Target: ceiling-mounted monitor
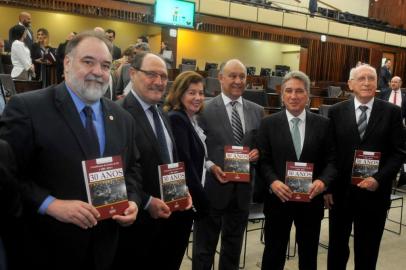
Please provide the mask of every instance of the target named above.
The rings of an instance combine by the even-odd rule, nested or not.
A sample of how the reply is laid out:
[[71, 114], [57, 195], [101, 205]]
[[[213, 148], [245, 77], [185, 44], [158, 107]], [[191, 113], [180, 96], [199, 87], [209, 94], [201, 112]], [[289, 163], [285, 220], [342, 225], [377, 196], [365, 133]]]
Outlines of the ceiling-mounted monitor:
[[195, 18], [195, 3], [181, 0], [156, 0], [155, 4], [154, 13], [154, 23], [168, 25], [177, 27], [194, 28]]

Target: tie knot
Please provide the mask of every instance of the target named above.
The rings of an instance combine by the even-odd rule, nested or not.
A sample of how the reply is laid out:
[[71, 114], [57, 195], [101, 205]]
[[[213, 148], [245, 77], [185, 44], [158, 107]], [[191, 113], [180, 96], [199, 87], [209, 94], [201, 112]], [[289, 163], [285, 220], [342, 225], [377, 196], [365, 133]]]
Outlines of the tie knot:
[[365, 112], [368, 108], [368, 106], [362, 105], [358, 107], [360, 108], [359, 109], [363, 112]]
[[230, 103], [233, 108], [238, 102], [239, 101], [231, 101]]
[[297, 126], [300, 121], [300, 118], [294, 117], [296, 118], [292, 118], [291, 121], [293, 124], [294, 125], [296, 125]]
[[93, 112], [93, 109], [89, 106], [85, 106], [83, 109], [83, 111], [86, 117], [91, 117]]
[[155, 106], [153, 105], [149, 107], [149, 109], [153, 114], [154, 115], [158, 114], [157, 113], [157, 110]]

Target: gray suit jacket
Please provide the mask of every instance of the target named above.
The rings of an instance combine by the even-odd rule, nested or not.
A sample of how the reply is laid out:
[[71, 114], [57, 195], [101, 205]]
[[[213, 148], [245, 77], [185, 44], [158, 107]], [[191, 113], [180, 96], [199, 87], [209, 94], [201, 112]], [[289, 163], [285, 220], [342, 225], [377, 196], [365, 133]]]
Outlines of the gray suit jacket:
[[[200, 125], [207, 136], [206, 141], [209, 159], [222, 168], [224, 163], [224, 145], [235, 145], [230, 121], [221, 95], [218, 95], [205, 104], [205, 108], [198, 119]], [[251, 198], [251, 184], [241, 183], [230, 183], [222, 184], [209, 172], [206, 173], [205, 190], [212, 207], [218, 209], [224, 209], [228, 204], [231, 199], [234, 192], [237, 192], [239, 207], [241, 209], [247, 209]], [[247, 100], [243, 99], [243, 106], [245, 126], [245, 132], [243, 144], [252, 148], [256, 148], [255, 139], [255, 134], [260, 124], [260, 122], [264, 114], [263, 107]]]

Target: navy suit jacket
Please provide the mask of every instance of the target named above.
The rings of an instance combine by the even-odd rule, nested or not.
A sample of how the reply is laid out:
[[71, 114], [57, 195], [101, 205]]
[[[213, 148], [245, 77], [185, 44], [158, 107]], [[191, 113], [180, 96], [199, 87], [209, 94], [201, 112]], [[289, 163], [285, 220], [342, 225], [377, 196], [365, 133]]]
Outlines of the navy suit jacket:
[[[351, 194], [355, 194], [362, 205], [359, 207], [389, 207], [392, 184], [406, 156], [405, 148], [402, 133], [401, 111], [399, 107], [390, 103], [375, 98], [370, 116], [363, 139], [360, 138], [356, 121], [354, 99], [347, 100], [334, 105], [329, 110], [329, 117], [331, 121], [336, 156], [338, 176], [331, 184], [330, 188], [335, 203], [348, 203], [350, 198]], [[363, 190], [351, 184], [351, 177], [355, 150], [361, 150], [375, 152], [381, 152], [381, 156], [378, 172], [372, 176], [378, 181], [379, 185], [378, 189], [373, 192]]]
[[205, 152], [203, 143], [196, 132], [189, 118], [183, 110], [179, 111], [172, 111], [168, 113], [179, 156], [179, 160], [185, 162], [187, 184], [193, 200], [193, 204], [199, 215], [203, 215], [207, 213], [209, 203], [201, 182], [204, 163]]
[[[327, 187], [336, 175], [336, 170], [334, 164], [334, 156], [329, 124], [329, 120], [317, 114], [306, 111], [306, 115], [305, 136], [301, 156], [297, 159], [295, 150], [285, 109], [262, 120], [258, 136], [258, 143], [260, 151], [260, 166], [263, 180], [265, 181], [265, 189], [266, 195], [264, 212], [274, 209], [282, 207], [283, 204], [275, 194], [270, 194], [268, 191], [272, 182], [276, 180], [285, 181], [286, 165], [286, 161], [297, 162], [305, 162], [314, 164], [313, 179], [321, 179]], [[317, 208], [321, 211], [323, 210], [323, 199], [321, 194], [312, 200], [311, 205]]]

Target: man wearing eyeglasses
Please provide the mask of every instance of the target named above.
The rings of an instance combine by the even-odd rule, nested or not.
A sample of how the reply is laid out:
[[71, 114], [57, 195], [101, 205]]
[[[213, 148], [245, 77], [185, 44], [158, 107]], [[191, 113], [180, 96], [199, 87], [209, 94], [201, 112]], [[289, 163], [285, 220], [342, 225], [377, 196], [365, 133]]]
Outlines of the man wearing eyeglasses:
[[[325, 196], [325, 204], [330, 209], [329, 220], [330, 224], [328, 258], [328, 270], [345, 270], [350, 251], [348, 245], [352, 227], [354, 227], [354, 261], [355, 269], [363, 269], [374, 270], [376, 266], [381, 238], [383, 233], [387, 211], [390, 205], [390, 195], [393, 181], [405, 157], [405, 151], [402, 133], [402, 124], [400, 107], [373, 97], [377, 88], [377, 77], [376, 70], [367, 64], [351, 69], [348, 85], [354, 93], [354, 98], [334, 105], [329, 110], [329, 116], [332, 125], [334, 142], [336, 150], [338, 176], [331, 184]], [[367, 151], [363, 155], [370, 155], [380, 152], [379, 167], [376, 172], [365, 173], [357, 183], [352, 180], [352, 172], [355, 150]]]
[[137, 127], [135, 140], [140, 151], [143, 181], [143, 189], [142, 204], [140, 208], [146, 210], [139, 213], [138, 222], [127, 228], [123, 229], [119, 244], [120, 248], [117, 259], [117, 270], [121, 265], [124, 269], [129, 257], [136, 263], [136, 269], [179, 269], [187, 245], [190, 232], [189, 222], [183, 222], [191, 218], [192, 210], [171, 212], [167, 205], [161, 200], [158, 170], [158, 165], [178, 162], [175, 143], [167, 117], [158, 105], [162, 100], [168, 80], [168, 75], [165, 62], [160, 56], [150, 53], [138, 53], [131, 64], [130, 75], [133, 88], [125, 98], [117, 102], [132, 115], [136, 122]]

